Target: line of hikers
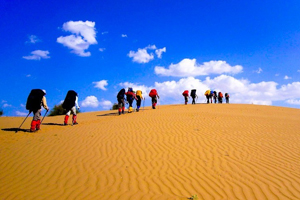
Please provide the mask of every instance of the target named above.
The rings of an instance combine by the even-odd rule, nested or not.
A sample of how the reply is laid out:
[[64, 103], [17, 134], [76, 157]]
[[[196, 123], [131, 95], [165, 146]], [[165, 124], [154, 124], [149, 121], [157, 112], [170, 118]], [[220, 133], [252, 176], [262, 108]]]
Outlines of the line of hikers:
[[[50, 108], [47, 105], [46, 97], [45, 96], [47, 91], [39, 89], [32, 89], [27, 99], [26, 105], [26, 109], [29, 110], [29, 114], [26, 116], [24, 122], [31, 112], [33, 113], [33, 118], [31, 124], [30, 131], [33, 132], [39, 130], [43, 119], [41, 121], [41, 107], [47, 110], [44, 117], [45, 117]], [[124, 114], [125, 112], [125, 102], [129, 104], [128, 113], [133, 112], [133, 101], [136, 100], [136, 112], [139, 112], [141, 105], [143, 99], [145, 104], [145, 99], [142, 94], [141, 90], [134, 91], [130, 86], [126, 92], [124, 88], [119, 91], [117, 95], [118, 107], [118, 111], [119, 115]], [[64, 119], [63, 125], [68, 125], [68, 120], [72, 112], [72, 125], [78, 124], [77, 121], [76, 107], [80, 109], [78, 102], [78, 94], [73, 90], [69, 90], [66, 96], [62, 105], [66, 112]], [[212, 99], [214, 99], [214, 103], [217, 103], [218, 98], [218, 103], [222, 103], [223, 95], [221, 92], [217, 93], [216, 91], [211, 90], [207, 90], [204, 95], [205, 95], [207, 99], [207, 103], [212, 103]], [[192, 89], [190, 96], [188, 90], [185, 90], [182, 94], [185, 100], [186, 106], [191, 95], [192, 98], [192, 104], [195, 104], [198, 97], [196, 94], [196, 89]], [[151, 96], [152, 109], [156, 109], [157, 101], [158, 103], [159, 96], [156, 89], [152, 89], [149, 94], [150, 98]], [[229, 94], [225, 92], [226, 103], [229, 103]], [[22, 126], [23, 122], [20, 127]]]
[[[214, 103], [222, 103], [223, 101], [223, 96], [222, 92], [219, 92], [211, 90], [207, 90], [204, 94], [205, 95], [207, 100], [207, 104], [212, 103], [212, 100], [214, 100]], [[185, 105], [187, 105], [188, 101], [189, 98], [192, 97], [192, 104], [195, 104], [196, 101], [194, 100], [199, 97], [196, 94], [196, 89], [192, 89], [191, 91], [191, 95], [189, 95], [189, 90], [185, 90], [182, 94], [184, 97]], [[229, 94], [227, 93], [225, 93], [225, 97], [226, 103], [229, 103]]]

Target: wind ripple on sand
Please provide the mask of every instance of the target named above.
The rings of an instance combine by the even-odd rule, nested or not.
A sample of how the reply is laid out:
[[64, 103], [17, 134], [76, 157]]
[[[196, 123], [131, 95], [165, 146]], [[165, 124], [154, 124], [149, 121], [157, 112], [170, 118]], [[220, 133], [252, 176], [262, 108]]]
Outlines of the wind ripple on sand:
[[[16, 135], [1, 132], [0, 138], [3, 143], [0, 148], [1, 155], [0, 166], [0, 199], [160, 199], [185, 199], [195, 194], [201, 199], [300, 199], [300, 165], [298, 159], [300, 155], [300, 134], [296, 131], [299, 126], [299, 110], [286, 108], [246, 105], [212, 105], [198, 104], [185, 106], [181, 105], [161, 106], [155, 110], [148, 109], [143, 112], [127, 114], [119, 116], [108, 113], [82, 113], [78, 115], [79, 125], [66, 127], [58, 126], [43, 126], [43, 130], [37, 133], [20, 133]], [[50, 117], [45, 120], [58, 123], [61, 121], [61, 117]]]

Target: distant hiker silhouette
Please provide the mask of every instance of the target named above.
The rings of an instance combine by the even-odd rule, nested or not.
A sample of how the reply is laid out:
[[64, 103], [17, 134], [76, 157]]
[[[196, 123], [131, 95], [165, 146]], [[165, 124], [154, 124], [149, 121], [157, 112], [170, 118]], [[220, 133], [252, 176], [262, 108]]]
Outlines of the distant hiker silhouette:
[[119, 114], [120, 116], [122, 112], [123, 115], [125, 111], [125, 89], [123, 89], [125, 88], [121, 89], [117, 95], [118, 106]]
[[136, 110], [138, 113], [141, 105], [142, 98], [143, 100], [142, 91], [141, 90], [137, 90], [136, 92], [136, 96], [137, 100], [136, 100], [137, 102], [137, 106]]
[[78, 104], [78, 94], [73, 90], [69, 90], [62, 105], [62, 106], [67, 112], [64, 119], [64, 125], [68, 125], [68, 120], [71, 113], [72, 111], [72, 125], [74, 125], [78, 124], [77, 121], [76, 106], [78, 109], [80, 108]]
[[230, 97], [228, 93], [225, 93], [226, 104], [227, 103], [229, 103], [229, 99]]
[[221, 103], [222, 105], [223, 96], [222, 92], [219, 92], [218, 95], [218, 103]]
[[189, 92], [190, 91], [186, 90], [182, 93], [183, 97], [184, 95], [185, 105], [187, 105], [189, 97]]
[[207, 99], [207, 103], [208, 105], [210, 101], [212, 104], [212, 97], [213, 91], [209, 90], [207, 90], [204, 95], [205, 95]]
[[195, 104], [196, 103], [195, 98], [199, 97], [196, 95], [196, 89], [192, 89], [191, 91], [191, 95], [190, 95], [192, 98], [192, 104]]
[[157, 89], [152, 89], [149, 94], [150, 98], [151, 96], [152, 105], [152, 109], [156, 109], [157, 99], [159, 99], [159, 96], [156, 90]]

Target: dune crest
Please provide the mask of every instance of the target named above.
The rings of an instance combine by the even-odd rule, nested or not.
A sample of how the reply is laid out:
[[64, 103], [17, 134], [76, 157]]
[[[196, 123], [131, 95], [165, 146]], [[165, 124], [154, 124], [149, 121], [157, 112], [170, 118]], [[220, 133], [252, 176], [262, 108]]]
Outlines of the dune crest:
[[[155, 111], [148, 107], [143, 111], [118, 116], [117, 111], [108, 111], [84, 113], [77, 114], [79, 125], [73, 126], [60, 126], [63, 122], [63, 116], [48, 117], [44, 120], [41, 131], [32, 133], [20, 131], [16, 134], [13, 130], [19, 126], [24, 118], [18, 117], [0, 117], [0, 124], [0, 199], [138, 199], [186, 199], [195, 195], [200, 199], [260, 199], [300, 199], [300, 109], [268, 106], [229, 104], [197, 104], [195, 105], [172, 105], [160, 106]], [[31, 117], [25, 123], [22, 128], [29, 129]]]

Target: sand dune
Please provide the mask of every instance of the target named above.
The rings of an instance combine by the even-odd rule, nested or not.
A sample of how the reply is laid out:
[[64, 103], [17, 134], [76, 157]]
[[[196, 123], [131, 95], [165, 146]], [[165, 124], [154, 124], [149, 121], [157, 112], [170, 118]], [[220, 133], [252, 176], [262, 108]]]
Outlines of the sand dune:
[[[23, 122], [24, 117], [0, 117], [0, 199], [121, 199], [137, 199], [186, 199], [194, 195], [203, 200], [215, 199], [219, 200], [246, 199], [257, 200], [272, 199], [300, 199], [300, 109], [295, 109], [269, 106], [228, 104], [198, 104], [194, 105], [174, 105], [160, 106], [155, 110], [146, 107], [144, 111], [117, 116], [116, 111], [82, 113], [78, 115], [79, 126], [61, 126], [64, 116], [46, 117], [39, 132], [32, 133], [21, 130], [16, 134], [14, 130]], [[31, 118], [25, 122], [22, 128], [29, 129]]]

